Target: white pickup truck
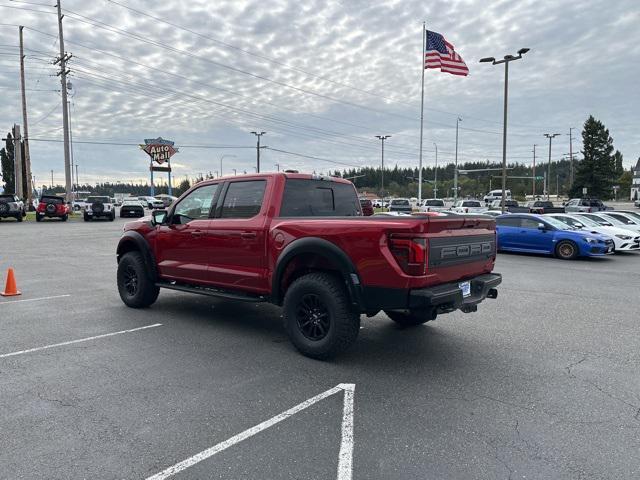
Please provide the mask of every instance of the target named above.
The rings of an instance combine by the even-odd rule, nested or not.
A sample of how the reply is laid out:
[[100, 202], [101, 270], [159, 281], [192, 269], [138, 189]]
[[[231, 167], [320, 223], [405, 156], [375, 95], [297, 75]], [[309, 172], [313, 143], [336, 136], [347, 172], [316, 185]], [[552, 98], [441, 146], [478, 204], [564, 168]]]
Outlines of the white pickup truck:
[[487, 211], [488, 209], [483, 203], [477, 200], [458, 200], [453, 206], [450, 210], [456, 213], [482, 213]]

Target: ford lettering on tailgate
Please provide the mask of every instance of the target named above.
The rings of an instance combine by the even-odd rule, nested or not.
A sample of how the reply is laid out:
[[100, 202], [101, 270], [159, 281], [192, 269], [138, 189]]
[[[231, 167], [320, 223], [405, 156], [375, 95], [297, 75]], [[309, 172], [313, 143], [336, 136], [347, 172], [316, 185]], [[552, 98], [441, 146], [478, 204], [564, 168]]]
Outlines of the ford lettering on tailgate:
[[495, 252], [495, 235], [482, 235], [484, 236], [460, 237], [446, 237], [430, 239], [429, 244], [429, 266], [434, 267], [485, 260], [492, 257]]

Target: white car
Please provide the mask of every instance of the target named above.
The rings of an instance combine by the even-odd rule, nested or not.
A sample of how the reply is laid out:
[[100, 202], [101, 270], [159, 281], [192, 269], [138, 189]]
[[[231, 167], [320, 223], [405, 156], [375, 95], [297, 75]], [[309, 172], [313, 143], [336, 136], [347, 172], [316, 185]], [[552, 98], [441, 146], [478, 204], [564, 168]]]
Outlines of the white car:
[[629, 230], [640, 233], [640, 225], [628, 224], [613, 217], [603, 212], [591, 213], [575, 212], [574, 216], [575, 215], [580, 217], [581, 219], [583, 215], [593, 220], [601, 225], [606, 226], [612, 226]]
[[441, 212], [447, 210], [444, 200], [440, 199], [432, 198], [434, 199], [426, 199], [421, 202], [419, 206], [419, 211], [423, 213], [428, 212]]
[[609, 237], [614, 241], [615, 251], [629, 251], [640, 250], [640, 234], [630, 230], [613, 226], [602, 225], [584, 215], [556, 214], [549, 214], [544, 216], [553, 217], [571, 227], [605, 235]]
[[456, 213], [483, 213], [489, 210], [481, 202], [477, 200], [459, 200], [452, 206], [451, 210]]
[[85, 222], [87, 222], [97, 218], [105, 218], [112, 222], [115, 218], [115, 206], [110, 197], [106, 196], [92, 196], [87, 198], [86, 205], [83, 210], [83, 218]]
[[163, 201], [151, 196], [139, 196], [138, 199], [140, 201], [149, 209], [164, 209], [165, 207]]

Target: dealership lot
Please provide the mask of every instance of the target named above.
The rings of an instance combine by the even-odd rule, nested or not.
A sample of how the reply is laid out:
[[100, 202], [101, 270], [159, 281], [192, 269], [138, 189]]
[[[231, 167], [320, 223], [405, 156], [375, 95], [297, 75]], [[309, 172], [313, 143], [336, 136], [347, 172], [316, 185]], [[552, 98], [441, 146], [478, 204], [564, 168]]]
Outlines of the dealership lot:
[[[130, 310], [121, 303], [115, 285], [115, 247], [125, 222], [117, 217], [116, 222], [1, 222], [0, 227], [0, 272], [14, 266], [22, 297], [0, 299], [0, 478], [147, 478], [341, 384], [354, 384], [353, 478], [449, 478], [638, 478], [640, 474], [640, 351], [640, 332], [637, 321], [640, 255], [630, 254], [566, 262], [546, 257], [499, 254], [496, 270], [504, 275], [498, 300], [482, 302], [476, 314], [453, 313], [416, 329], [400, 329], [383, 314], [363, 321], [359, 339], [349, 352], [330, 362], [318, 362], [299, 355], [285, 337], [278, 308], [163, 291], [151, 310]], [[181, 479], [218, 478], [341, 478], [338, 464], [345, 437], [343, 416], [346, 394], [340, 391], [174, 475]]]

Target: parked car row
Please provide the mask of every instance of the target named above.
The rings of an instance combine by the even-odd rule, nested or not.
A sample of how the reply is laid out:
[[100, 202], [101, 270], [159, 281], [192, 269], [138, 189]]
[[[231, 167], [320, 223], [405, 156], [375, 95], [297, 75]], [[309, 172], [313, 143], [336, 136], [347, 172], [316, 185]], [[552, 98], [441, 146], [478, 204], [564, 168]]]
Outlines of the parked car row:
[[496, 228], [498, 240], [498, 249], [504, 251], [548, 254], [563, 259], [574, 259], [581, 256], [602, 256], [617, 252], [640, 251], [640, 213], [626, 210], [622, 211], [581, 212], [542, 214], [513, 213], [496, 216]]

